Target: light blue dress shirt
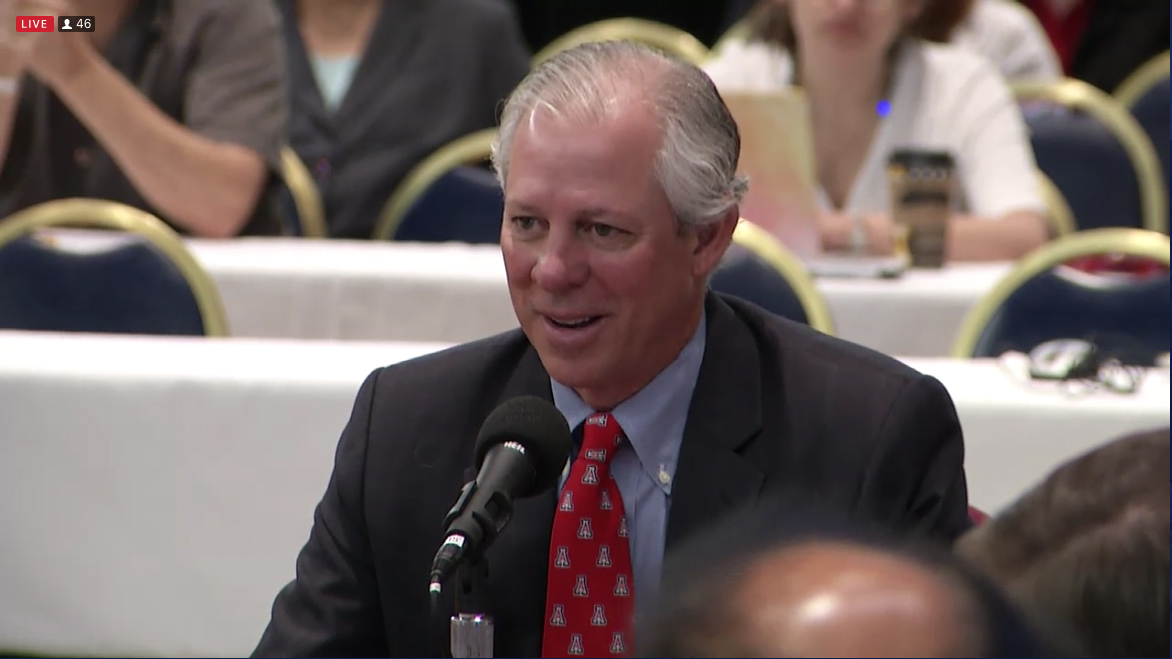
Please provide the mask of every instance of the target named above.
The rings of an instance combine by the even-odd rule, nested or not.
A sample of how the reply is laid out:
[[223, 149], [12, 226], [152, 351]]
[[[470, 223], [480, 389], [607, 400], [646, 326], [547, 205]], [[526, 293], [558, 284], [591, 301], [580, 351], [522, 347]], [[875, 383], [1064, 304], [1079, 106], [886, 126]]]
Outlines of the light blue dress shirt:
[[[629, 442], [613, 458], [611, 470], [622, 498], [630, 532], [629, 538], [636, 605], [658, 591], [662, 570], [668, 514], [673, 483], [689, 407], [704, 355], [706, 340], [706, 316], [702, 316], [696, 332], [673, 362], [640, 391], [611, 411]], [[551, 379], [553, 401], [572, 429], [576, 429], [595, 411], [572, 389]], [[576, 433], [571, 461], [580, 449], [580, 434]], [[569, 463], [562, 473], [560, 486], [564, 484], [569, 472]]]

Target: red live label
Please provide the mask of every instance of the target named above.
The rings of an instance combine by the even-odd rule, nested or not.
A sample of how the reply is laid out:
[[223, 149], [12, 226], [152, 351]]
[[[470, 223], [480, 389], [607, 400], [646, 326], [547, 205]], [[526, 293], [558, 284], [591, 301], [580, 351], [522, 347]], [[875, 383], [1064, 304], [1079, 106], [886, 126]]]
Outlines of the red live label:
[[16, 32], [54, 32], [56, 22], [54, 16], [16, 16]]

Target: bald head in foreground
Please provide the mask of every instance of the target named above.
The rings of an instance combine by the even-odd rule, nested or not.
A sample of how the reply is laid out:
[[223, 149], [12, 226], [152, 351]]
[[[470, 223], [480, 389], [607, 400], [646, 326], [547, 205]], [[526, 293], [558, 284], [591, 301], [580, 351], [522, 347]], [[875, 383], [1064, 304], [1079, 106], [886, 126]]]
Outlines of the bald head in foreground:
[[[894, 537], [871, 524], [830, 513], [818, 521], [797, 512], [791, 517], [754, 511], [722, 527], [670, 557], [663, 598], [644, 613], [638, 632], [640, 657], [1022, 657], [1049, 656], [1052, 649], [991, 584], [969, 571], [945, 551]], [[731, 537], [756, 536], [755, 546], [724, 553]]]
[[741, 147], [737, 125], [704, 72], [633, 43], [611, 42], [581, 46], [544, 61], [516, 88], [505, 106], [493, 161], [505, 195], [500, 244], [518, 329], [372, 372], [362, 386], [337, 449], [334, 471], [297, 562], [296, 578], [277, 595], [270, 622], [255, 652], [262, 656], [447, 656], [454, 587], [442, 588], [441, 615], [429, 615], [430, 565], [445, 537], [444, 519], [464, 484], [475, 477], [474, 442], [487, 416], [504, 401], [530, 395], [554, 405], [574, 433], [566, 471], [554, 486], [515, 503], [511, 520], [485, 554], [489, 576], [476, 611], [493, 617], [496, 656], [621, 656], [631, 651], [630, 611], [659, 590], [664, 553], [740, 505], [754, 502], [781, 487], [795, 488], [842, 510], [866, 512], [890, 526], [949, 544], [968, 527], [962, 436], [952, 402], [940, 383], [886, 356], [797, 325], [739, 299], [712, 293], [707, 284], [733, 238], [746, 182], [735, 173]]

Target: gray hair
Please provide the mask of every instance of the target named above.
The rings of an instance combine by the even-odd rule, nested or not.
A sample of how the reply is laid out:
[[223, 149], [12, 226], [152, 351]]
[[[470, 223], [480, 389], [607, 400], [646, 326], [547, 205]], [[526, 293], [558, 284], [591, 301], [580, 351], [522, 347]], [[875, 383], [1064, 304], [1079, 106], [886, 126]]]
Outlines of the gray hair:
[[742, 200], [749, 184], [746, 178], [735, 174], [740, 152], [740, 136], [734, 119], [708, 76], [697, 67], [630, 41], [612, 41], [584, 44], [562, 52], [539, 64], [514, 90], [505, 105], [497, 138], [492, 149], [493, 167], [503, 189], [507, 180], [511, 147], [519, 124], [539, 107], [579, 121], [602, 120], [618, 95], [644, 93], [657, 109], [663, 133], [655, 164], [655, 174], [681, 226], [701, 226], [718, 221], [727, 211]]

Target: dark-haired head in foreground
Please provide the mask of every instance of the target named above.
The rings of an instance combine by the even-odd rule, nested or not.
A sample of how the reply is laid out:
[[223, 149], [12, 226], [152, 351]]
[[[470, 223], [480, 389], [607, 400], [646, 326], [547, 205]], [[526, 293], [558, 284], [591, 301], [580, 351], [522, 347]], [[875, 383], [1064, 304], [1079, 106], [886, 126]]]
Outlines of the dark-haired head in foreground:
[[1163, 428], [1122, 437], [1065, 463], [1007, 510], [961, 539], [956, 551], [997, 581], [1019, 602], [1080, 633], [1084, 645], [1094, 657], [1164, 657], [1170, 654], [1170, 464], [1169, 428]]
[[761, 508], [741, 515], [683, 547], [667, 561], [662, 597], [640, 617], [637, 635], [640, 657], [800, 657], [863, 656], [935, 657], [1036, 657], [1049, 655], [1012, 606], [994, 588], [942, 549], [897, 537], [870, 524], [802, 506], [803, 511], [779, 512], [777, 508]]

